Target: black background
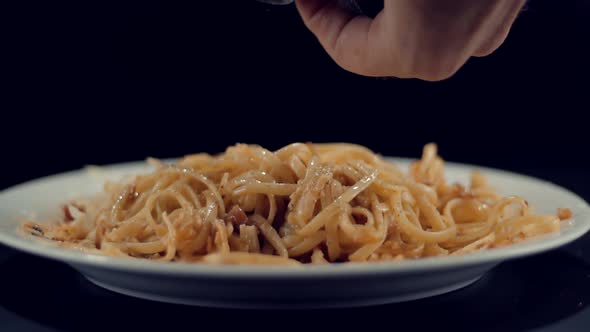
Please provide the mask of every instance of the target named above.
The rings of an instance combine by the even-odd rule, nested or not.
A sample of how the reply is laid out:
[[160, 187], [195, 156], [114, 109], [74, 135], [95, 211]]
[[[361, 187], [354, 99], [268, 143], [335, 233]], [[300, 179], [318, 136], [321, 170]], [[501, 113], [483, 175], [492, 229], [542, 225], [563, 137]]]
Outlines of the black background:
[[438, 142], [443, 156], [449, 160], [495, 166], [539, 176], [555, 171], [577, 175], [573, 190], [583, 190], [589, 163], [585, 153], [587, 138], [587, 79], [590, 69], [588, 47], [590, 3], [582, 0], [533, 0], [519, 18], [504, 46], [490, 57], [472, 59], [454, 78], [437, 84], [411, 80], [364, 78], [338, 68], [304, 27], [293, 6], [271, 6], [248, 0], [182, 2], [145, 0], [108, 2], [24, 1], [2, 13], [7, 16], [8, 87], [5, 91], [3, 143], [4, 165], [12, 176], [2, 179], [2, 188], [35, 177], [89, 165], [142, 159], [147, 156], [172, 157], [199, 151], [218, 152], [235, 142], [256, 143], [274, 149], [293, 141], [345, 141], [363, 144], [386, 155], [418, 156], [424, 142]]
[[[564, 186], [590, 200], [590, 164], [588, 156], [587, 82], [590, 72], [590, 0], [531, 0], [502, 48], [490, 57], [473, 59], [454, 78], [433, 84], [414, 80], [364, 78], [343, 71], [330, 60], [303, 25], [293, 6], [273, 7], [250, 0], [216, 0], [187, 2], [141, 0], [133, 1], [20, 1], [2, 5], [3, 38], [2, 107], [2, 174], [0, 188], [45, 175], [85, 166], [143, 159], [147, 156], [172, 157], [194, 152], [219, 152], [235, 142], [256, 143], [274, 149], [294, 141], [345, 141], [363, 144], [383, 154], [417, 157], [424, 142], [437, 141], [444, 159], [509, 169], [544, 178]], [[292, 312], [258, 313], [196, 309], [142, 301], [109, 293], [92, 286], [68, 267], [20, 253], [0, 263], [0, 314], [11, 328], [32, 330], [31, 323], [67, 330], [102, 330], [117, 326], [131, 328], [169, 327], [169, 322], [185, 327], [218, 315], [229, 328], [242, 329], [245, 321], [265, 316], [282, 327], [291, 321], [296, 329], [308, 329], [307, 321], [319, 321], [319, 328], [368, 327], [370, 323], [428, 329], [452, 326], [458, 330], [520, 330], [544, 326], [585, 310], [571, 326], [566, 320], [561, 327], [587, 326], [590, 270], [588, 256], [589, 236], [562, 250], [501, 266], [472, 287], [451, 295], [406, 304], [354, 310], [307, 312], [300, 314], [309, 320], [297, 320]], [[45, 274], [41, 287], [37, 281], [39, 270]], [[428, 319], [411, 319], [428, 313]]]

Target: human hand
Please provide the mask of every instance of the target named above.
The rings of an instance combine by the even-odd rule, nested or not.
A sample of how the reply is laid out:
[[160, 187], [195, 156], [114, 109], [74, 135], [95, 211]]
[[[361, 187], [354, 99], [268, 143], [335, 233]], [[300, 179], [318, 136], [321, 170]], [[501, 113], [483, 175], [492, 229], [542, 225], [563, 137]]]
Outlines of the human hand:
[[431, 81], [443, 80], [453, 75], [472, 56], [486, 56], [495, 51], [504, 41], [510, 29], [526, 0], [384, 0], [384, 8], [374, 19], [354, 14], [346, 10], [335, 0], [296, 0], [297, 7], [306, 25], [316, 36], [324, 48], [337, 64], [347, 70], [361, 75], [381, 77], [390, 76], [402, 78], [415, 78]]

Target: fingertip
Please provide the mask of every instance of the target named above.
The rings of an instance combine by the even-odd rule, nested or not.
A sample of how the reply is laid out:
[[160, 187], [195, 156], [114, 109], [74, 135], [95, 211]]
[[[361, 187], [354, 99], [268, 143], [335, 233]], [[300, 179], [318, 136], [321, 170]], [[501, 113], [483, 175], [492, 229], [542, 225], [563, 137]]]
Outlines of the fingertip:
[[506, 15], [496, 31], [474, 52], [473, 56], [478, 57], [484, 57], [489, 55], [493, 53], [502, 46], [507, 38], [518, 15], [522, 10], [526, 2], [527, 1], [522, 0], [517, 1], [510, 2]]
[[508, 29], [507, 31], [503, 32], [499, 35], [487, 41], [482, 45], [474, 52], [473, 56], [478, 57], [482, 57], [489, 56], [501, 47], [504, 43], [509, 33]]
[[296, 7], [299, 12], [302, 19], [306, 22], [320, 9], [328, 3], [328, 0], [295, 0]]
[[374, 20], [368, 17], [356, 15], [340, 6], [337, 2], [329, 0], [296, 0], [296, 4], [305, 24], [308, 28], [317, 38], [322, 46], [330, 56], [339, 66], [348, 71], [366, 76], [377, 76], [377, 71], [373, 70], [373, 65], [371, 59], [374, 55], [368, 42], [372, 24]]

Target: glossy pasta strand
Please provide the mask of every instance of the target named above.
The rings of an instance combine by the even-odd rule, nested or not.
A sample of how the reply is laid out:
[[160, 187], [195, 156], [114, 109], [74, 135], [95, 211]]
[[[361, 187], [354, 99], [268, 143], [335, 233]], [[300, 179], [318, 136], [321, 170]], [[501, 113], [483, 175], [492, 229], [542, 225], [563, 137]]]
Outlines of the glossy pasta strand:
[[[150, 260], [197, 262], [215, 264], [299, 265], [303, 263], [320, 264], [340, 262], [395, 261], [425, 257], [468, 254], [515, 243], [531, 237], [560, 231], [560, 218], [555, 215], [539, 215], [532, 212], [525, 198], [510, 196], [504, 197], [494, 191], [483, 174], [474, 171], [469, 186], [448, 184], [444, 175], [444, 160], [437, 154], [437, 145], [429, 144], [424, 147], [422, 158], [411, 165], [407, 174], [365, 147], [345, 143], [323, 144], [294, 143], [273, 152], [256, 145], [238, 144], [215, 156], [200, 154], [186, 156], [173, 166], [151, 159], [155, 171], [119, 182], [108, 182], [102, 194], [65, 203], [58, 218], [49, 223], [24, 222], [22, 229], [30, 234], [57, 242], [61, 245], [93, 253]], [[559, 216], [571, 216], [571, 212], [561, 210]]]

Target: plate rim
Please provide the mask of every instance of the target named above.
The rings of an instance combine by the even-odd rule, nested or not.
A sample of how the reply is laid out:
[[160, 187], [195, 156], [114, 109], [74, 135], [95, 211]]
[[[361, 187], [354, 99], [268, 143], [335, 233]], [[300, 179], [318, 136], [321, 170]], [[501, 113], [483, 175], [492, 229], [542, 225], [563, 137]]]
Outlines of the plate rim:
[[[130, 273], [140, 273], [194, 277], [208, 277], [237, 279], [254, 278], [281, 278], [292, 279], [327, 277], [335, 278], [342, 277], [353, 277], [361, 275], [413, 274], [428, 271], [466, 268], [471, 266], [497, 263], [542, 253], [571, 243], [590, 231], [590, 205], [581, 197], [568, 189], [549, 181], [524, 174], [478, 165], [445, 161], [446, 167], [479, 170], [484, 172], [536, 182], [566, 193], [579, 201], [576, 205], [575, 228], [568, 232], [543, 236], [509, 246], [462, 256], [448, 256], [423, 258], [398, 262], [373, 262], [338, 264], [289, 266], [217, 265], [179, 262], [159, 262], [128, 258], [118, 258], [85, 253], [49, 245], [42, 245], [31, 239], [0, 231], [0, 242], [9, 248], [72, 265]], [[26, 189], [50, 180], [83, 175], [86, 168], [77, 169], [33, 179], [4, 189], [0, 193], [0, 199], [14, 191]], [[121, 171], [126, 168], [135, 169], [147, 168], [146, 161], [133, 161], [99, 166], [102, 170]], [[412, 158], [382, 156], [389, 162], [404, 164], [417, 160]], [[167, 162], [172, 162], [177, 159], [163, 159]]]

